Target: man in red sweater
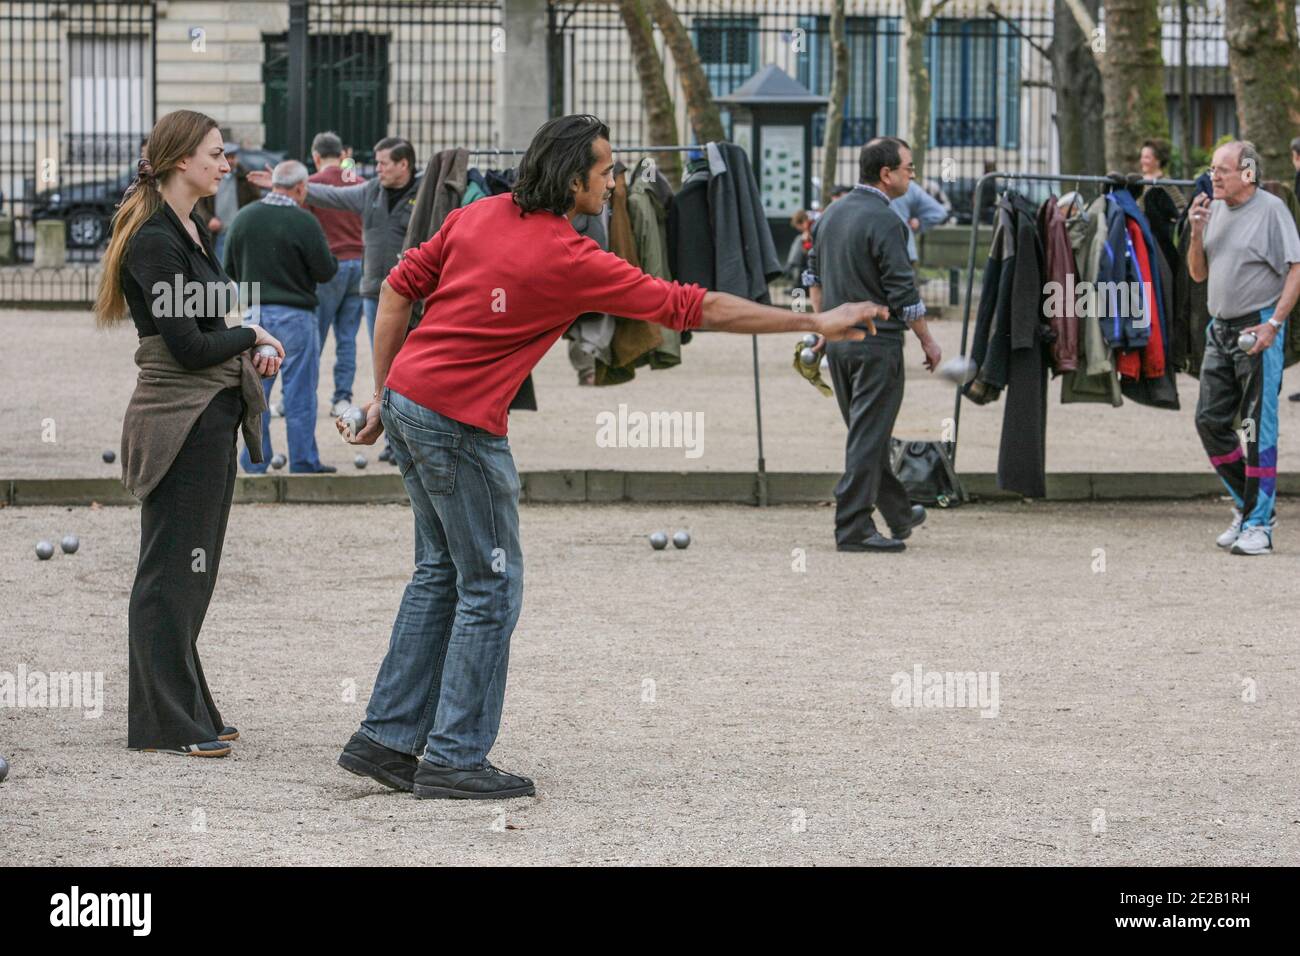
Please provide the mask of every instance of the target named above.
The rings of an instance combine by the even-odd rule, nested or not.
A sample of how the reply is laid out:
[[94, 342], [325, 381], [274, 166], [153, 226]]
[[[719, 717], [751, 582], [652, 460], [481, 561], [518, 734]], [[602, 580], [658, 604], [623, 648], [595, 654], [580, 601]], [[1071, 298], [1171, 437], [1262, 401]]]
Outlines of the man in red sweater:
[[[520, 164], [514, 190], [452, 211], [432, 239], [406, 252], [381, 287], [374, 340], [375, 395], [356, 443], [372, 444], [385, 430], [410, 497], [415, 519], [415, 572], [405, 591], [362, 725], [339, 757], [340, 766], [423, 798], [491, 799], [533, 795], [533, 781], [492, 767], [486, 757], [497, 736], [503, 706], [510, 638], [521, 609], [523, 564], [518, 532], [519, 481], [506, 435], [508, 404], [527, 375], [580, 313], [603, 312], [649, 321], [680, 331], [699, 329], [747, 334], [813, 331], [830, 340], [863, 339], [889, 310], [871, 303], [846, 303], [823, 313], [799, 313], [652, 277], [574, 231], [570, 220], [579, 213], [598, 215], [614, 187], [608, 127], [593, 116], [575, 115], [550, 120], [538, 130]], [[420, 326], [406, 335], [411, 302], [423, 298], [427, 307]]]

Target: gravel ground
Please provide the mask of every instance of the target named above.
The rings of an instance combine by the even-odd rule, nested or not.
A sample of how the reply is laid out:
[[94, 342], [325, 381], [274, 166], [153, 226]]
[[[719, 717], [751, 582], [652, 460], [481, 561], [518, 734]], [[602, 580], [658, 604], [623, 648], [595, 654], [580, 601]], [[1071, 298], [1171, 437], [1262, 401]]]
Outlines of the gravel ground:
[[[505, 719], [493, 762], [536, 778], [538, 797], [493, 804], [415, 800], [339, 770], [333, 760], [360, 719], [410, 565], [411, 517], [404, 506], [241, 506], [233, 510], [223, 570], [200, 647], [222, 713], [243, 732], [232, 758], [208, 761], [126, 751], [126, 611], [139, 534], [135, 508], [12, 508], [0, 516], [0, 670], [103, 672], [103, 716], [90, 720], [72, 708], [0, 708], [0, 749], [13, 765], [0, 790], [0, 839], [14, 864], [845, 864], [1295, 864], [1300, 862], [1296, 549], [1287, 547], [1267, 562], [1228, 557], [1212, 545], [1228, 510], [1221, 502], [987, 505], [934, 514], [899, 557], [835, 553], [827, 508], [528, 506], [521, 512], [528, 570], [523, 616], [514, 638]], [[998, 674], [996, 717], [972, 708], [899, 707], [892, 675], [915, 669]], [[79, 532], [81, 552], [36, 562], [36, 538]], [[644, 534], [684, 526], [695, 534], [688, 551], [651, 552]]]
[[[639, 373], [634, 382], [611, 388], [578, 388], [562, 341], [547, 354], [534, 373], [540, 411], [512, 414], [510, 435], [520, 470], [576, 468], [631, 470], [754, 470], [757, 458], [750, 336], [702, 334], [686, 347], [684, 365], [672, 370]], [[101, 451], [119, 447], [122, 417], [135, 382], [133, 327], [98, 333], [88, 312], [17, 311], [0, 309], [0, 328], [9, 347], [0, 351], [0, 381], [40, 385], [6, 389], [0, 400], [0, 479], [117, 476], [121, 466], [101, 463]], [[1182, 412], [1134, 406], [1059, 405], [1059, 383], [1050, 385], [1047, 464], [1049, 471], [1207, 471], [1192, 419], [1197, 383], [1185, 375], [1181, 380]], [[790, 368], [795, 336], [759, 336], [766, 467], [772, 471], [834, 472], [842, 469], [844, 429], [835, 400], [822, 397]], [[607, 448], [597, 445], [597, 414], [617, 411], [622, 403], [632, 412], [673, 411], [703, 414], [703, 440], [698, 457], [682, 448]], [[908, 387], [896, 434], [905, 438], [941, 438], [953, 411], [953, 388], [924, 372], [919, 346], [910, 338], [907, 348]], [[981, 407], [964, 403], [958, 465], [967, 472], [995, 471], [1004, 403]], [[327, 413], [332, 387], [333, 339], [325, 351], [319, 403], [318, 440], [323, 460], [352, 473], [355, 450], [342, 443]], [[1300, 406], [1283, 401], [1279, 466], [1286, 470], [1300, 469], [1300, 445], [1288, 440], [1300, 418]], [[947, 356], [959, 352], [960, 316], [933, 324]], [[362, 332], [356, 396], [372, 391], [368, 346]], [[275, 449], [286, 450], [283, 422], [276, 419], [271, 427]], [[42, 440], [52, 418], [55, 442]], [[370, 451], [371, 468], [385, 468]]]

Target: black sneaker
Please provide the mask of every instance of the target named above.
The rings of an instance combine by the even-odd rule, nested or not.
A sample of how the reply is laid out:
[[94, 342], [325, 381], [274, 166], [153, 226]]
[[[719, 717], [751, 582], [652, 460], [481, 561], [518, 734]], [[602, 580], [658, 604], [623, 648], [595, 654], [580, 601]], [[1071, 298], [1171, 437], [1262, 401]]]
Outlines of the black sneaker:
[[219, 741], [209, 741], [204, 743], [182, 745], [171, 747], [157, 747], [133, 748], [139, 752], [156, 753], [202, 757], [224, 757], [230, 754], [232, 749], [228, 743]]
[[431, 763], [422, 758], [415, 773], [413, 792], [416, 797], [422, 799], [503, 799], [536, 795], [532, 779], [507, 773], [487, 763], [484, 768], [475, 770], [460, 770]]
[[336, 474], [338, 470], [336, 466], [322, 464], [318, 467], [314, 469], [304, 469], [295, 471], [291, 468], [291, 473], [304, 474]]
[[914, 528], [918, 527], [925, 522], [927, 515], [926, 509], [921, 504], [912, 504], [911, 510], [910, 520], [908, 524], [902, 527], [890, 530], [893, 538], [900, 541], [904, 540], [910, 536]]
[[378, 457], [379, 461], [390, 463], [394, 462], [393, 452], [391, 446], [386, 446]]
[[873, 531], [866, 539], [861, 542], [837, 544], [837, 550], [843, 552], [900, 552], [906, 549], [906, 545], [903, 541], [896, 538], [889, 538], [882, 535], [877, 531]]
[[377, 743], [358, 732], [353, 734], [337, 761], [339, 766], [357, 775], [370, 777], [394, 789], [410, 792], [418, 758], [412, 755], [393, 750]]
[[225, 726], [218, 735], [217, 741], [234, 741], [239, 739], [239, 732], [236, 728], [229, 726]]

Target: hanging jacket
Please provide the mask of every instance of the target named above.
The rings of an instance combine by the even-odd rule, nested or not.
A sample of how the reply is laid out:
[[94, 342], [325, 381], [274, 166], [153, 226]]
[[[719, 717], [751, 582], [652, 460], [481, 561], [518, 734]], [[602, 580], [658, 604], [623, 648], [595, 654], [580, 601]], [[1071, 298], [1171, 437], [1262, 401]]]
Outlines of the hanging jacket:
[[[590, 312], [579, 315], [562, 336], [578, 344], [582, 352], [595, 357], [597, 365], [603, 364], [607, 366], [613, 364], [612, 343], [616, 325], [614, 317], [605, 313]], [[592, 240], [603, 250], [609, 251], [608, 235], [604, 218], [607, 210], [603, 209], [600, 215], [576, 214], [571, 221], [572, 227], [579, 234]]]
[[[1137, 225], [1149, 261], [1158, 248], [1149, 224], [1145, 216], [1138, 207], [1137, 201], [1128, 190], [1116, 190], [1112, 195], [1116, 204], [1123, 212], [1126, 218]], [[1153, 294], [1158, 314], [1150, 316], [1150, 321], [1146, 323], [1144, 341], [1132, 343], [1134, 347], [1145, 347], [1157, 325], [1163, 339], [1168, 323], [1165, 304], [1164, 280], [1160, 269], [1151, 261], [1149, 270], [1155, 286]], [[1130, 254], [1141, 256], [1144, 250], [1138, 249], [1136, 242], [1130, 242]], [[1161, 355], [1167, 360], [1167, 352], [1162, 342]], [[1153, 373], [1153, 378], [1163, 374], [1163, 364], [1158, 372]], [[1144, 292], [1144, 300], [1148, 298]]]
[[[652, 157], [645, 157], [630, 171], [627, 188], [627, 202], [628, 218], [641, 268], [648, 274], [662, 279], [673, 279], [668, 264], [669, 257], [666, 232], [668, 212], [673, 196], [671, 188], [664, 176], [659, 173]], [[662, 341], [644, 358], [652, 370], [673, 367], [681, 363], [681, 336], [676, 330], [657, 326]]]
[[[1070, 279], [1077, 271], [1065, 220], [1060, 211], [1056, 198], [1053, 194], [1040, 206], [1037, 217], [1037, 228], [1045, 247], [1045, 266], [1044, 283], [1055, 282], [1063, 290], [1072, 290], [1073, 283]], [[1051, 368], [1057, 374], [1078, 369], [1079, 324], [1075, 306], [1075, 296], [1063, 294], [1059, 298], [1060, 307], [1047, 317], [1052, 334], [1050, 345]]]
[[[1112, 359], [1112, 351], [1103, 338], [1099, 318], [1087, 310], [1092, 299], [1086, 298], [1084, 313], [1079, 316], [1080, 338], [1080, 353], [1079, 368], [1062, 376], [1061, 403], [1086, 402], [1106, 403], [1118, 408], [1124, 403]], [[1077, 268], [1076, 285], [1087, 282], [1086, 289], [1095, 286], [1106, 237], [1105, 222], [1107, 203], [1104, 196], [1099, 196], [1080, 214], [1067, 223]]]
[[[1127, 379], [1121, 381], [1121, 390], [1125, 397], [1140, 404], [1172, 410], [1179, 410], [1180, 404], [1177, 388], [1175, 367], [1167, 360], [1162, 377], [1142, 377], [1135, 380]], [[1153, 275], [1159, 278], [1153, 285], [1159, 285], [1162, 299], [1157, 311], [1171, 312], [1173, 307], [1173, 280], [1172, 269], [1157, 245], [1151, 263]]]
[[[612, 360], [607, 364], [598, 360], [596, 364], [595, 384], [599, 386], [617, 384], [634, 379], [636, 366], [645, 364], [647, 356], [661, 345], [663, 337], [657, 324], [615, 316], [615, 327], [611, 345]], [[614, 170], [615, 188], [608, 204], [609, 214], [609, 250], [638, 268], [641, 264], [629, 218], [624, 164], [616, 162]]]
[[468, 151], [462, 148], [444, 150], [434, 155], [425, 168], [406, 231], [403, 249], [407, 249], [425, 242], [437, 232], [448, 213], [461, 205], [467, 183]]
[[1106, 213], [1105, 236], [1097, 280], [1100, 289], [1110, 289], [1105, 293], [1099, 291], [1096, 297], [1100, 325], [1107, 345], [1120, 349], [1132, 349], [1145, 347], [1149, 336], [1146, 318], [1132, 302], [1131, 290], [1140, 289], [1142, 281], [1127, 229], [1128, 216], [1120, 205], [1115, 192], [1106, 195]]
[[1014, 213], [1004, 194], [997, 199], [993, 211], [993, 233], [982, 282], [975, 330], [969, 357], [976, 367], [976, 375], [962, 388], [966, 397], [979, 405], [997, 401], [1006, 385], [1007, 366], [1009, 361], [1009, 317], [1016, 250]]
[[667, 222], [667, 240], [670, 271], [674, 280], [684, 284], [698, 284], [707, 289], [714, 289], [716, 282], [714, 252], [709, 213], [709, 184], [708, 161], [700, 158], [689, 163], [687, 175], [668, 209]]
[[737, 295], [755, 302], [769, 303], [768, 282], [781, 276], [781, 266], [750, 160], [738, 145], [723, 142], [707, 144], [710, 177], [708, 183], [709, 222], [714, 252], [715, 290]]
[[1008, 197], [1014, 211], [1015, 233], [1015, 250], [1008, 332], [1009, 348], [1007, 383], [997, 471], [998, 489], [1016, 492], [1026, 497], [1044, 497], [1046, 493], [1045, 457], [1047, 392], [1047, 348], [1050, 329], [1043, 315], [1043, 279], [1044, 255], [1042, 241], [1036, 229], [1037, 208], [1022, 196], [1012, 193]]
[[1140, 378], [1158, 378], [1164, 375], [1164, 343], [1160, 319], [1163, 309], [1156, 303], [1158, 268], [1155, 264], [1155, 254], [1158, 248], [1152, 244], [1149, 250], [1138, 225], [1130, 219], [1127, 224], [1129, 247], [1138, 267], [1138, 272], [1141, 279], [1140, 304], [1129, 303], [1140, 308], [1144, 317], [1149, 317], [1148, 342], [1142, 349], [1123, 350], [1117, 357], [1117, 367], [1121, 380], [1136, 380]]

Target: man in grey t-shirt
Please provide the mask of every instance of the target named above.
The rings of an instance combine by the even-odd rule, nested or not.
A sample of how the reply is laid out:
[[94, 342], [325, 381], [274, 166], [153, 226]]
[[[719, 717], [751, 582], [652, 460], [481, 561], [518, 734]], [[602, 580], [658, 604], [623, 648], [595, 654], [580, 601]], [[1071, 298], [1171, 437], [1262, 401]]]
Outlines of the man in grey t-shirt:
[[[1284, 363], [1284, 325], [1300, 294], [1300, 240], [1292, 214], [1281, 200], [1257, 187], [1262, 175], [1260, 157], [1251, 143], [1238, 140], [1216, 149], [1211, 166], [1214, 199], [1200, 193], [1189, 208], [1192, 225], [1187, 257], [1191, 279], [1206, 282], [1211, 323], [1207, 329], [1195, 422], [1204, 448], [1235, 503], [1233, 522], [1216, 543], [1238, 555], [1271, 554], [1277, 467], [1278, 402]], [[1247, 332], [1255, 338], [1253, 345], [1243, 349], [1238, 338]], [[1233, 425], [1239, 417], [1245, 441], [1244, 450]]]

